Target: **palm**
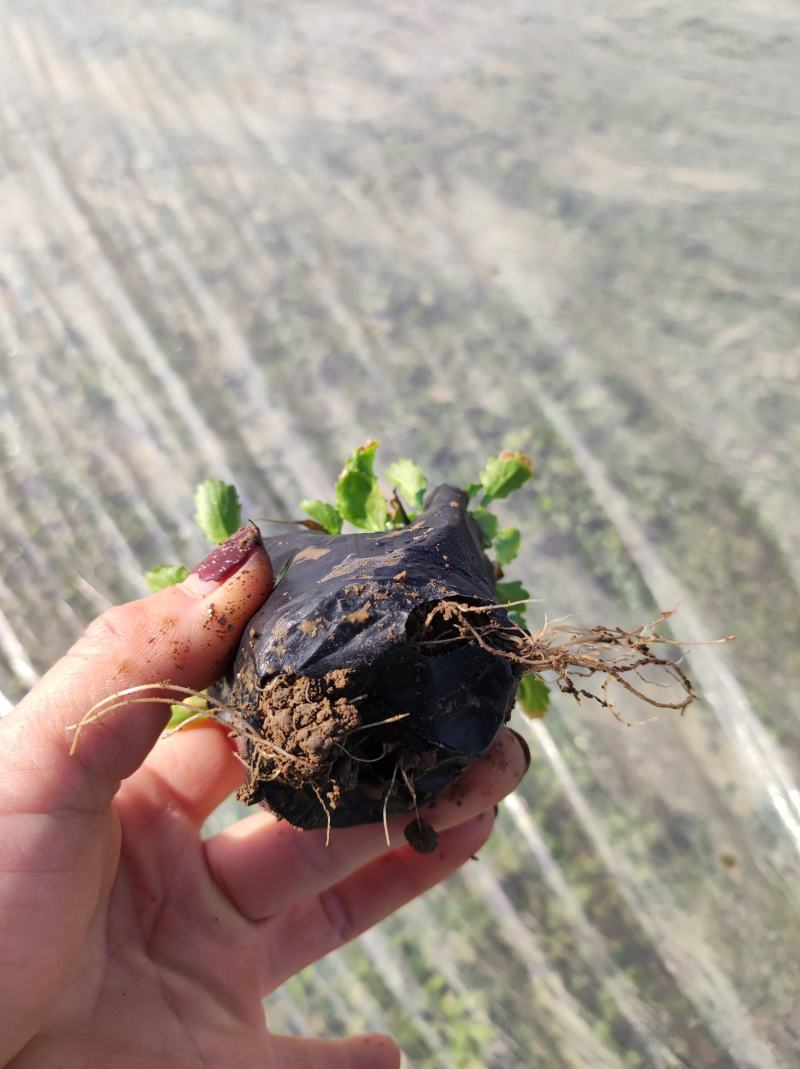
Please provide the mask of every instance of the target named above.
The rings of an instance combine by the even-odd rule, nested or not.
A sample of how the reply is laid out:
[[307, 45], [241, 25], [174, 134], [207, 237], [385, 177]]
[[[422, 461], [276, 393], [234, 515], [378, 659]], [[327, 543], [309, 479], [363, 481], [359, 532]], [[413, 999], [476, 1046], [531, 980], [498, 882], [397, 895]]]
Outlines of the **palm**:
[[[89, 1030], [102, 1039], [105, 1066], [128, 1065], [139, 1041], [141, 1066], [154, 1064], [153, 1053], [159, 1051], [158, 1065], [231, 1064], [232, 1043], [253, 1055], [252, 1064], [263, 1064], [267, 1041], [260, 1004], [259, 940], [253, 937], [253, 924], [245, 920], [211, 878], [201, 837], [190, 813], [178, 806], [158, 809], [142, 791], [152, 786], [152, 773], [145, 767], [126, 783], [69, 874], [66, 896], [62, 870], [58, 882], [49, 878], [52, 867], [47, 861], [62, 852], [64, 821], [52, 821], [37, 841], [39, 864], [14, 878], [14, 895], [20, 914], [16, 928], [28, 932], [28, 947], [15, 942], [15, 952], [31, 963], [42, 957], [43, 927], [47, 929], [49, 967], [72, 979], [52, 1005], [38, 969], [27, 969], [12, 980], [27, 987], [23, 1000], [34, 1003], [41, 994], [39, 1035], [12, 1064], [68, 1064], [69, 1035], [84, 1036]], [[20, 867], [13, 846], [15, 836], [4, 836], [0, 867], [7, 881]], [[30, 815], [17, 813], [18, 840], [30, 836]], [[4, 827], [11, 827], [12, 814], [5, 814]], [[24, 925], [33, 908], [36, 922]], [[96, 904], [87, 916], [86, 903]]]

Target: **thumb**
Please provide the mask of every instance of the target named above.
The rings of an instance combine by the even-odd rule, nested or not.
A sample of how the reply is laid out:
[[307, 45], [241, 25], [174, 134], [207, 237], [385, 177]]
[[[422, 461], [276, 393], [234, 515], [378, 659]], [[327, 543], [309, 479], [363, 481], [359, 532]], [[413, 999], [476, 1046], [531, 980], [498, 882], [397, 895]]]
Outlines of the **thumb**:
[[5, 752], [15, 755], [14, 765], [29, 772], [28, 785], [35, 788], [41, 812], [67, 805], [88, 805], [94, 810], [108, 804], [123, 779], [138, 769], [157, 739], [169, 717], [169, 706], [160, 702], [128, 704], [83, 729], [74, 757], [70, 756], [73, 726], [98, 702], [130, 687], [167, 682], [199, 691], [220, 676], [248, 621], [269, 594], [273, 583], [272, 569], [256, 526], [242, 528], [208, 555], [182, 583], [142, 599], [109, 609], [91, 623], [84, 634], [0, 725], [0, 741]]

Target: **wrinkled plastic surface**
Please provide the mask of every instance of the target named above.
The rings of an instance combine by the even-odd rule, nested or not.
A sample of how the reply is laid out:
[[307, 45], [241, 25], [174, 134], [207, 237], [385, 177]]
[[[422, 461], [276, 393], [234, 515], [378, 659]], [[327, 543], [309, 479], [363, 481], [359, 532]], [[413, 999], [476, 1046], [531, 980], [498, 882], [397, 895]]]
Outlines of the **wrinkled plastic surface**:
[[[422, 624], [433, 606], [450, 600], [489, 607], [497, 603], [493, 569], [482, 548], [480, 531], [467, 511], [467, 494], [444, 484], [431, 494], [423, 514], [409, 527], [387, 532], [331, 536], [305, 531], [264, 539], [277, 576], [282, 576], [274, 593], [250, 621], [233, 666], [230, 685], [221, 695], [235, 709], [253, 713], [252, 725], [274, 742], [269, 718], [259, 711], [260, 696], [280, 676], [320, 680], [331, 672], [348, 672], [346, 683], [331, 689], [331, 698], [357, 701], [359, 724], [352, 743], [345, 734], [331, 740], [340, 752], [338, 778], [350, 778], [353, 760], [360, 763], [359, 784], [344, 793], [331, 808], [323, 805], [324, 784], [296, 789], [282, 778], [261, 780], [249, 801], [261, 802], [300, 827], [336, 827], [380, 821], [386, 812], [408, 812], [432, 800], [487, 748], [512, 711], [519, 673], [506, 661], [468, 642], [424, 652], [408, 623], [419, 617]], [[408, 783], [400, 771], [424, 756], [432, 764]], [[497, 608], [491, 615], [496, 626], [511, 626], [506, 610]], [[363, 781], [380, 788], [370, 796], [363, 790]], [[350, 756], [369, 744], [369, 755]], [[285, 709], [274, 710], [283, 722]]]
[[[298, 1031], [393, 1029], [415, 1069], [651, 1069], [794, 1069], [800, 1062], [798, 930], [800, 616], [799, 307], [800, 10], [787, 0], [476, 2], [157, 0], [0, 0], [2, 293], [0, 304], [0, 691], [13, 702], [105, 605], [143, 593], [146, 567], [203, 555], [191, 518], [193, 485], [207, 474], [237, 480], [249, 516], [292, 516], [301, 497], [328, 497], [344, 456], [367, 436], [383, 438], [384, 462], [412, 454], [435, 479], [466, 485], [499, 447], [522, 448], [536, 459], [536, 480], [509, 501], [502, 519], [524, 530], [517, 575], [539, 600], [529, 614], [633, 625], [678, 605], [674, 633], [691, 641], [736, 632], [735, 644], [692, 647], [687, 658], [701, 698], [688, 712], [627, 729], [599, 709], [559, 699], [541, 723], [514, 722], [532, 743], [532, 771], [502, 812], [492, 843], [456, 879], [291, 983], [267, 1003], [273, 1026]], [[631, 720], [648, 714], [622, 701]]]

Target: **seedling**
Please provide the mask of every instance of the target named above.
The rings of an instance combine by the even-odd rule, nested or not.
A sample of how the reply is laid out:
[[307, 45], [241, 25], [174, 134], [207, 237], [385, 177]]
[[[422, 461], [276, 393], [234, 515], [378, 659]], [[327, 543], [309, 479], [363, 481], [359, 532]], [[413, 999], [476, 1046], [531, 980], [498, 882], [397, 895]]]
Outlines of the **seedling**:
[[[300, 506], [310, 519], [287, 521], [289, 529], [263, 540], [277, 577], [274, 591], [248, 624], [230, 672], [208, 694], [198, 695], [164, 684], [173, 705], [170, 729], [205, 715], [224, 722], [235, 738], [248, 778], [238, 797], [248, 803], [259, 802], [301, 828], [332, 827], [383, 821], [394, 812], [417, 813], [406, 834], [417, 849], [431, 849], [436, 839], [417, 814], [486, 750], [517, 702], [529, 717], [546, 714], [551, 685], [579, 700], [594, 700], [628, 726], [613, 701], [612, 687], [619, 686], [652, 707], [683, 711], [693, 698], [692, 684], [677, 659], [655, 652], [672, 641], [656, 629], [669, 612], [650, 625], [629, 630], [615, 627], [578, 628], [556, 620], [532, 631], [525, 615], [531, 597], [520, 581], [504, 575], [520, 551], [520, 530], [501, 527], [492, 506], [527, 484], [534, 466], [523, 453], [506, 451], [488, 461], [475, 482], [462, 489], [444, 484], [428, 493], [428, 479], [414, 460], [402, 459], [387, 467], [383, 487], [375, 472], [376, 441], [368, 441], [347, 458], [331, 501], [304, 500]], [[212, 542], [222, 542], [241, 525], [241, 511], [234, 487], [210, 480], [197, 488], [197, 523]], [[181, 581], [187, 569], [164, 564], [147, 573], [151, 590]], [[86, 723], [125, 703], [153, 699], [131, 693], [112, 696], [87, 714]], [[662, 682], [646, 681], [641, 673], [650, 667], [662, 671]]]

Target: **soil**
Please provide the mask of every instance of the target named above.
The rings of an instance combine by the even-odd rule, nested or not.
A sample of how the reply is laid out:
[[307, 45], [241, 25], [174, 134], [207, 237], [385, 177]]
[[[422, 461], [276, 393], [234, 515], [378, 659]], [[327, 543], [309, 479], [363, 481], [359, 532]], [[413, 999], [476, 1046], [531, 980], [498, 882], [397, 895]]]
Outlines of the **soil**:
[[409, 823], [404, 830], [405, 838], [417, 853], [431, 853], [436, 849], [439, 843], [439, 836], [433, 827], [421, 818], [417, 818]]

